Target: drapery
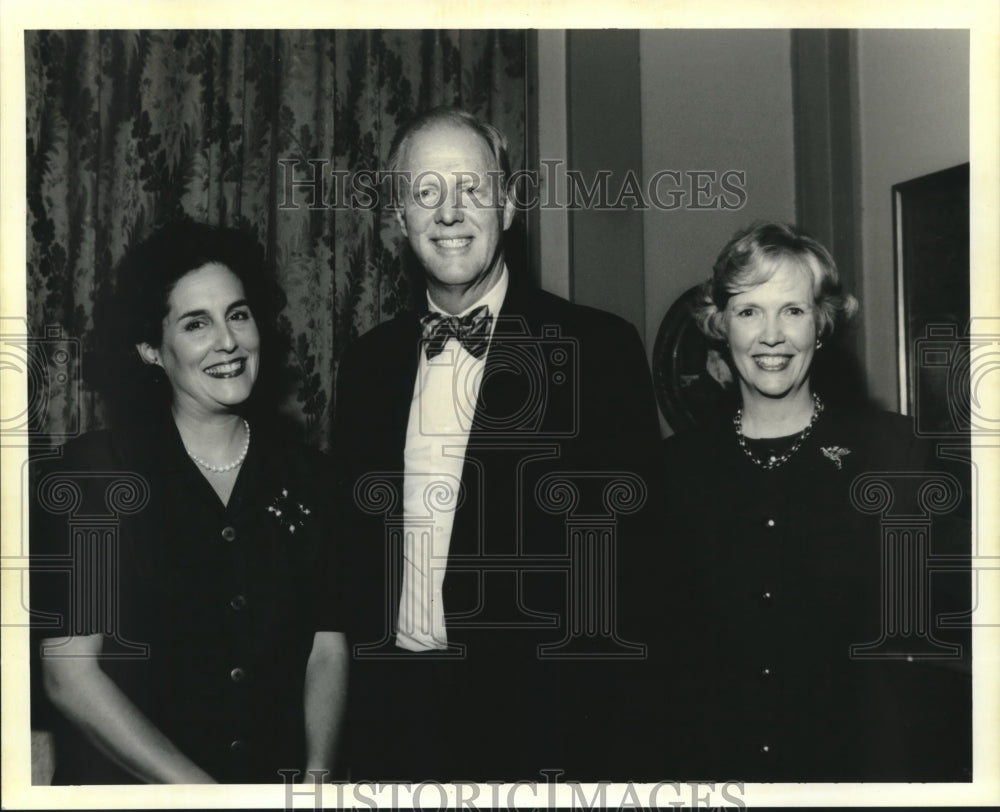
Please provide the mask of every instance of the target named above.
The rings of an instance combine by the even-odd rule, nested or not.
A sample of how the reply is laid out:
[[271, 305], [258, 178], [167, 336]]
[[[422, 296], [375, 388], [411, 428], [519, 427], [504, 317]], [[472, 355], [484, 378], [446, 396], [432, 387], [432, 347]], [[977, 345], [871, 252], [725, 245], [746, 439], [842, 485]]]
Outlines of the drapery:
[[401, 259], [398, 226], [386, 210], [368, 205], [364, 194], [348, 196], [354, 172], [381, 168], [397, 127], [419, 111], [441, 104], [457, 104], [496, 124], [509, 138], [514, 166], [520, 165], [524, 155], [526, 34], [522, 31], [374, 31], [370, 30], [186, 31], [32, 31], [26, 33], [28, 323], [31, 336], [58, 336], [73, 345], [70, 375], [42, 375], [30, 397], [45, 406], [33, 412], [32, 432], [61, 438], [105, 425], [108, 412], [80, 370], [94, 341], [94, 307], [113, 291], [115, 263], [153, 225], [176, 215], [255, 231], [289, 300], [280, 324], [291, 348], [289, 363], [298, 385], [282, 407], [303, 426], [305, 440], [322, 447], [328, 445], [337, 362], [352, 339], [407, 306], [411, 290]]

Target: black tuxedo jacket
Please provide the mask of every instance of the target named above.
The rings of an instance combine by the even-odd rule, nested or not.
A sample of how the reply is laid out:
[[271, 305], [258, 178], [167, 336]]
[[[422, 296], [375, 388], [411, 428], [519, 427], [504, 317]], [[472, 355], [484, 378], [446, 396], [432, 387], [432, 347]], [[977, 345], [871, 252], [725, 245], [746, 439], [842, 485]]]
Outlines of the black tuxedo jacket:
[[[407, 313], [368, 332], [346, 353], [339, 371], [335, 454], [340, 468], [339, 498], [346, 527], [338, 587], [354, 650], [350, 705], [353, 778], [477, 780], [539, 777], [538, 769], [596, 770], [605, 760], [583, 754], [602, 750], [603, 720], [614, 715], [616, 687], [600, 684], [615, 678], [614, 665], [641, 656], [633, 625], [641, 611], [621, 596], [642, 569], [642, 535], [637, 530], [647, 490], [645, 476], [658, 443], [658, 428], [648, 366], [636, 330], [620, 318], [518, 285], [513, 277], [492, 338], [466, 454], [444, 585], [449, 652], [417, 656], [393, 645], [401, 579], [403, 452], [421, 345], [419, 315]], [[594, 660], [595, 651], [611, 657]]]

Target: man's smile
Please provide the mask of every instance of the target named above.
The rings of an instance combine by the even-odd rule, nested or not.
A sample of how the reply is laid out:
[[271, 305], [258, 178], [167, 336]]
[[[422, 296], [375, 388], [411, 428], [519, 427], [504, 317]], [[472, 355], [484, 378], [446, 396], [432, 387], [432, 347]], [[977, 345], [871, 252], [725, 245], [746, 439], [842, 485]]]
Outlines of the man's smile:
[[436, 238], [431, 240], [438, 249], [448, 250], [457, 249], [462, 249], [468, 247], [472, 242], [472, 237], [450, 237], [446, 238]]

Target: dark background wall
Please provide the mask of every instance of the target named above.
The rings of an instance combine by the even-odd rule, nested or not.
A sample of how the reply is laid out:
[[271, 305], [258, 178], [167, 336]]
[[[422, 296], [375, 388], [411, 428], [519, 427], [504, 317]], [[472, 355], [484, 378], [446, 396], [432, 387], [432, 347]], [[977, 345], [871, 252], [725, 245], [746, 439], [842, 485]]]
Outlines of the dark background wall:
[[[548, 100], [538, 119], [539, 139], [552, 154], [563, 147], [567, 165], [590, 178], [598, 169], [610, 169], [618, 179], [631, 168], [647, 183], [661, 170], [708, 172], [744, 171], [746, 199], [738, 209], [698, 207], [689, 183], [687, 201], [675, 210], [542, 212], [538, 227], [543, 255], [557, 258], [539, 268], [543, 284], [580, 302], [615, 311], [636, 324], [651, 351], [661, 319], [675, 299], [709, 274], [715, 255], [735, 229], [758, 218], [799, 222], [832, 250], [848, 286], [862, 301], [862, 309], [846, 345], [856, 356], [871, 398], [885, 408], [898, 409], [899, 393], [891, 199], [894, 184], [969, 160], [969, 34], [962, 30], [648, 30], [538, 32], [538, 95]], [[563, 217], [569, 222], [565, 237], [557, 226]]]

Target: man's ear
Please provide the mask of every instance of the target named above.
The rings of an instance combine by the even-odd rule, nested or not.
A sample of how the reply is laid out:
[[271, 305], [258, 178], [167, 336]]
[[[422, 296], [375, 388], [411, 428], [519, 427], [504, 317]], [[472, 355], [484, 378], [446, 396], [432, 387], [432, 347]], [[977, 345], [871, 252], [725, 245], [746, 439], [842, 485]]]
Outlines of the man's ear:
[[508, 194], [505, 199], [503, 213], [503, 230], [505, 231], [509, 229], [512, 223], [516, 210], [514, 202], [511, 196]]
[[394, 214], [404, 236], [408, 237], [408, 233], [403, 212], [403, 207], [400, 206], [394, 209]]
[[140, 342], [135, 345], [138, 353], [143, 362], [147, 364], [162, 366], [158, 350], [148, 343], [144, 342]]

